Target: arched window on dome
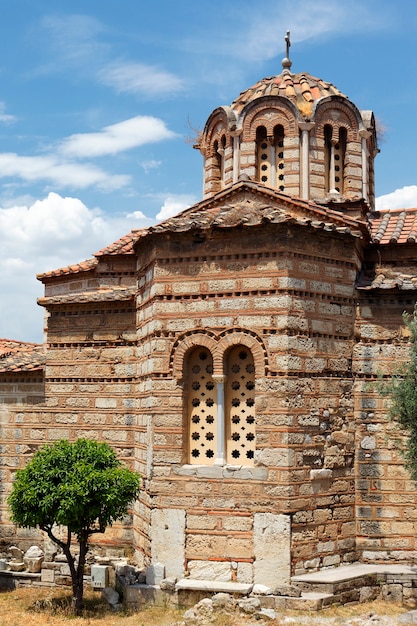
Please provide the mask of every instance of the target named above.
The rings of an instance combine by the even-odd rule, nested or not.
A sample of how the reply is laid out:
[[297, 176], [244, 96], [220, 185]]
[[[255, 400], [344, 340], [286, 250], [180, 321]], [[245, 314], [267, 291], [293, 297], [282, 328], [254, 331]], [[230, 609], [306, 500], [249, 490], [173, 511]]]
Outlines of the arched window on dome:
[[224, 188], [225, 168], [225, 158], [226, 140], [226, 136], [222, 134], [220, 141], [215, 140], [213, 146], [213, 151], [215, 162], [215, 169], [214, 173], [215, 185], [215, 191], [219, 191]]
[[347, 136], [347, 131], [345, 127], [333, 128], [330, 124], [324, 125], [325, 168], [325, 178], [326, 192], [344, 194], [344, 179], [346, 154]]
[[252, 352], [246, 346], [238, 345], [231, 348], [225, 356], [223, 374], [213, 376], [213, 360], [211, 352], [205, 346], [197, 346], [189, 353], [185, 363], [185, 402], [188, 424], [188, 460], [189, 464], [208, 465], [221, 465], [228, 464], [252, 466], [254, 461], [255, 441], [255, 370]]
[[268, 136], [265, 126], [258, 126], [256, 133], [256, 172], [257, 180], [273, 188], [277, 188], [281, 191], [285, 191], [285, 174], [284, 170], [285, 166], [284, 159], [284, 129], [282, 125], [275, 125], [272, 136]]

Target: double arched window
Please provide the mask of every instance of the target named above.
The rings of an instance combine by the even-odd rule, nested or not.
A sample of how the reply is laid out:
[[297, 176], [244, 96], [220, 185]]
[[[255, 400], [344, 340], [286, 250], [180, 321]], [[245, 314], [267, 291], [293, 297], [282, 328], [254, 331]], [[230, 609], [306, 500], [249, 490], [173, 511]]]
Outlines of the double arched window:
[[223, 375], [213, 376], [213, 358], [209, 349], [203, 346], [194, 348], [187, 357], [185, 386], [186, 408], [188, 423], [188, 433], [189, 463], [208, 465], [214, 464], [221, 465], [226, 464], [253, 465], [255, 446], [255, 369], [253, 355], [247, 347], [242, 345], [236, 345], [227, 351], [224, 358]]

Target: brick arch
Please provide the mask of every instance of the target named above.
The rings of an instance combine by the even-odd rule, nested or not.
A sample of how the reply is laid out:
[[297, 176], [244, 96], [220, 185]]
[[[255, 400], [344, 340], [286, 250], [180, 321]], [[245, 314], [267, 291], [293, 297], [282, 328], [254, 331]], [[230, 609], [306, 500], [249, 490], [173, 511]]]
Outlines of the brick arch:
[[266, 101], [258, 100], [256, 105], [247, 112], [243, 120], [243, 130], [242, 141], [254, 141], [256, 138], [256, 129], [260, 126], [265, 126], [268, 135], [272, 135], [274, 127], [278, 125], [283, 125], [285, 136], [298, 136], [299, 133], [296, 115], [294, 111], [289, 107], [287, 102], [277, 99], [271, 100], [269, 97]]
[[193, 332], [178, 339], [172, 349], [170, 361], [171, 366], [172, 376], [178, 380], [182, 380], [184, 376], [184, 372], [183, 370], [185, 359], [188, 353], [193, 349], [200, 346], [205, 347], [211, 352], [214, 362], [214, 355], [217, 345], [216, 339], [212, 333], [207, 333], [200, 331]]
[[346, 105], [346, 102], [332, 101], [328, 101], [317, 105], [315, 116], [315, 123], [316, 121], [315, 132], [316, 136], [324, 138], [324, 126], [329, 125], [334, 129], [338, 129], [341, 127], [346, 127], [348, 141], [356, 141], [358, 138], [359, 123], [357, 111]]
[[224, 110], [220, 109], [215, 112], [210, 119], [204, 132], [204, 145], [206, 152], [206, 156], [211, 156], [215, 153], [214, 146], [215, 141], [217, 140], [220, 146], [221, 139], [224, 134], [228, 145], [230, 141], [230, 134], [228, 128], [227, 116]]
[[215, 372], [223, 373], [224, 369], [224, 359], [226, 354], [229, 349], [237, 345], [243, 345], [250, 349], [253, 356], [255, 368], [258, 375], [262, 376], [266, 373], [268, 366], [267, 351], [261, 339], [254, 333], [242, 330], [238, 331], [226, 331], [220, 335], [213, 356], [213, 367]]

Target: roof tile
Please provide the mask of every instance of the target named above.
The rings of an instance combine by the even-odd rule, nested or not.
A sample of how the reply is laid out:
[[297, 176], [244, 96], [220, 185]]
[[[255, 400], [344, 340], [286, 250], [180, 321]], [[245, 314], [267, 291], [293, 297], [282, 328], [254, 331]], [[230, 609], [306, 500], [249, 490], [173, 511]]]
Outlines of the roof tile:
[[0, 373], [11, 372], [25, 372], [42, 370], [45, 362], [45, 346], [41, 344], [23, 342], [5, 339], [0, 339]]

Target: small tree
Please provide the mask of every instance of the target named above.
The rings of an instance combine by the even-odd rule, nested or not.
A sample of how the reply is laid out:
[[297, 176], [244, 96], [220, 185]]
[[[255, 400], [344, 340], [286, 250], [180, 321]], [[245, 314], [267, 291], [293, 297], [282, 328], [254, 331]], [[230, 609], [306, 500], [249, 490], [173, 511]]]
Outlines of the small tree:
[[397, 442], [404, 457], [406, 466], [410, 473], [413, 480], [417, 483], [417, 306], [412, 314], [404, 314], [403, 318], [410, 334], [410, 357], [408, 361], [398, 368], [388, 383], [380, 383], [379, 387], [382, 394], [389, 397], [389, 417], [397, 422], [406, 437], [399, 437]]
[[[107, 526], [120, 519], [127, 513], [129, 504], [137, 497], [140, 484], [139, 476], [123, 466], [110, 446], [106, 444], [84, 439], [80, 439], [73, 443], [63, 440], [39, 449], [25, 468], [17, 471], [11, 494], [8, 499], [12, 521], [22, 527], [39, 527], [61, 548], [66, 557], [71, 572], [73, 601], [76, 613], [80, 615], [83, 605], [83, 577], [89, 539], [94, 533], [104, 533]], [[78, 563], [71, 549], [71, 542], [75, 536], [79, 550]], [[66, 538], [62, 539], [58, 537], [55, 530], [57, 526], [66, 526]]]

